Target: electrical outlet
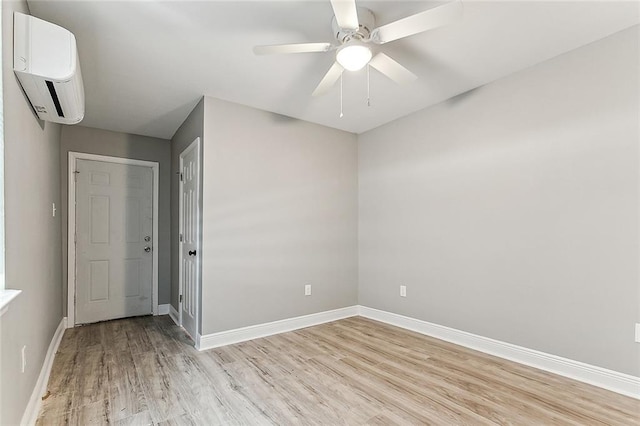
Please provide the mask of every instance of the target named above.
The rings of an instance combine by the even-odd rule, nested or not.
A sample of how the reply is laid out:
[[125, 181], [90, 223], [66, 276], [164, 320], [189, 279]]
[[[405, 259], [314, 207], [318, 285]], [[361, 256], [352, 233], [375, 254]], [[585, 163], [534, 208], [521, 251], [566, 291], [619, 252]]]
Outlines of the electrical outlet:
[[312, 293], [311, 286], [310, 284], [306, 284], [305, 287], [304, 292], [305, 290], [305, 296], [310, 296]]
[[635, 342], [640, 343], [640, 323], [636, 323], [635, 326]]
[[21, 372], [24, 373], [26, 368], [26, 345], [22, 347], [21, 354]]
[[400, 287], [400, 296], [402, 297], [406, 297], [406, 286], [402, 285]]

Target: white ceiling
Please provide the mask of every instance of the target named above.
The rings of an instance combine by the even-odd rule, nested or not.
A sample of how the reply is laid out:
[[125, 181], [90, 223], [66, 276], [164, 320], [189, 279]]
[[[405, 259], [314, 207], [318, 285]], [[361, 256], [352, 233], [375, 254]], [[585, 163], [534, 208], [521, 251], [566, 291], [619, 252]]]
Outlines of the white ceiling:
[[[253, 56], [252, 46], [262, 44], [331, 41], [332, 10], [329, 1], [146, 1], [48, 1], [28, 1], [33, 15], [65, 27], [76, 34], [86, 94], [86, 116], [81, 125], [169, 139], [203, 94], [356, 133], [360, 133], [617, 32], [640, 22], [637, 1], [464, 1], [464, 18], [454, 24], [384, 45], [379, 48], [418, 75], [418, 80], [405, 86], [398, 86], [375, 71], [371, 70], [371, 107], [366, 106], [366, 70], [344, 76], [344, 117], [339, 119], [339, 83], [325, 96], [313, 99], [310, 94], [334, 60], [334, 52], [271, 56]], [[433, 1], [360, 1], [359, 5], [375, 12], [378, 25], [442, 4]]]

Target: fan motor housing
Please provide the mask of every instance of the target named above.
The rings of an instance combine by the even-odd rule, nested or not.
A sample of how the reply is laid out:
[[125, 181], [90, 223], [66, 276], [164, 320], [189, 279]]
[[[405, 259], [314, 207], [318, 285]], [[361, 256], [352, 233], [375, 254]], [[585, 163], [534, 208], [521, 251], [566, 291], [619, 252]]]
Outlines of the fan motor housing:
[[361, 7], [357, 7], [357, 11], [359, 24], [359, 28], [357, 30], [347, 29], [343, 29], [338, 26], [335, 16], [333, 17], [332, 24], [333, 34], [338, 41], [343, 44], [353, 39], [364, 41], [368, 40], [372, 31], [375, 27], [375, 17], [372, 11], [366, 8]]

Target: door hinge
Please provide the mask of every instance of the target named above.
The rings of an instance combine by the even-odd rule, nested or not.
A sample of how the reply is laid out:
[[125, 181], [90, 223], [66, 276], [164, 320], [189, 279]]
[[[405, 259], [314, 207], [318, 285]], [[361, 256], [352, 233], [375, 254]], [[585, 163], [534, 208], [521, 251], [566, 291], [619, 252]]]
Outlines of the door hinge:
[[80, 172], [79, 171], [75, 171], [73, 172], [74, 174], [74, 181], [78, 182], [77, 181], [77, 177]]
[[183, 174], [181, 171], [180, 176], [180, 181], [183, 181]]
[[183, 236], [181, 233], [179, 236], [179, 242], [183, 242]]
[[182, 303], [183, 297], [183, 295], [179, 295], [179, 302]]

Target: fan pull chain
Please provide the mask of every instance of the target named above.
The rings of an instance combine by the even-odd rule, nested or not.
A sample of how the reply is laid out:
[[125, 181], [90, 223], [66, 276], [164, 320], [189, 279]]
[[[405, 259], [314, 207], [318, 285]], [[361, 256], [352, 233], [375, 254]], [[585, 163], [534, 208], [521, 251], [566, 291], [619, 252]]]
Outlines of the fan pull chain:
[[371, 106], [370, 101], [370, 66], [371, 65], [367, 64], [367, 106], [369, 107]]
[[338, 117], [342, 118], [343, 116], [343, 74], [345, 73], [341, 73], [340, 78], [340, 116]]

